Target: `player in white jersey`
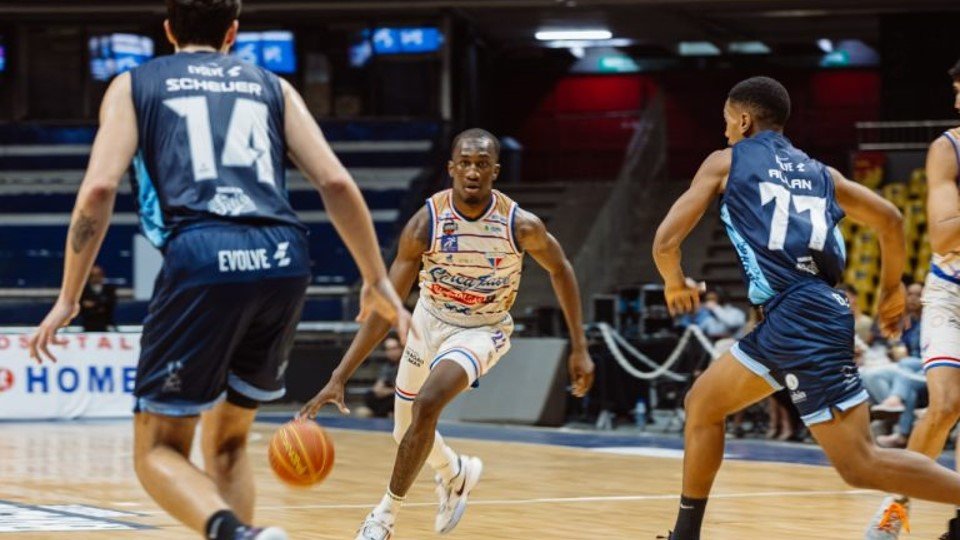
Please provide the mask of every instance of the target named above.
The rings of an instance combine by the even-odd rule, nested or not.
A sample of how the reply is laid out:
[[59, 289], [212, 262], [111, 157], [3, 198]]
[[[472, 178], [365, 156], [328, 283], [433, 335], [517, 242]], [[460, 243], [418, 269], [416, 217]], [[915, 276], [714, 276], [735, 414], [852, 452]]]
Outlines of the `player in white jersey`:
[[[927, 155], [926, 172], [928, 186], [927, 207], [927, 224], [933, 255], [932, 265], [923, 290], [923, 310], [921, 318], [921, 346], [929, 396], [927, 412], [918, 422], [909, 439], [907, 449], [935, 458], [940, 455], [952, 428], [960, 418], [960, 309], [960, 175], [960, 127], [946, 132], [931, 144]], [[891, 494], [885, 500], [868, 527], [865, 538], [869, 540], [895, 540], [908, 521], [909, 498]], [[955, 108], [960, 113], [960, 61], [949, 71], [955, 95]], [[960, 514], [949, 522], [949, 530], [941, 540], [960, 540]]]
[[[455, 454], [436, 431], [439, 415], [447, 404], [492, 369], [509, 348], [513, 326], [509, 311], [517, 294], [524, 252], [548, 271], [568, 327], [571, 343], [569, 366], [573, 395], [584, 396], [592, 385], [594, 366], [589, 356], [581, 321], [581, 303], [575, 274], [560, 245], [536, 216], [519, 208], [516, 203], [492, 187], [500, 171], [498, 139], [484, 130], [472, 129], [459, 134], [454, 141], [448, 171], [453, 180], [453, 188], [435, 194], [405, 227], [389, 274], [401, 297], [408, 295], [419, 275], [421, 294], [397, 377], [394, 438], [400, 444], [387, 494], [359, 528], [357, 540], [386, 540], [391, 538], [400, 505], [426, 461], [435, 471], [440, 505], [434, 528], [440, 533], [450, 532], [463, 516], [469, 492], [477, 485], [483, 464], [478, 458]], [[344, 384], [388, 332], [388, 322], [372, 316], [364, 323], [328, 384], [301, 411], [302, 416], [313, 417], [324, 404], [333, 403], [345, 414]]]

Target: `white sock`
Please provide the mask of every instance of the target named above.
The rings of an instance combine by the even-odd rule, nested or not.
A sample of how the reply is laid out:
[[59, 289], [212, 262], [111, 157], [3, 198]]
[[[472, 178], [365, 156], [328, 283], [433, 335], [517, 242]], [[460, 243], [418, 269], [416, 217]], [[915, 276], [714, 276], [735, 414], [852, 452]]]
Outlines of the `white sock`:
[[439, 474], [444, 484], [448, 484], [460, 474], [462, 470], [461, 461], [460, 457], [454, 454], [453, 458], [448, 460], [446, 464], [435, 471]]
[[394, 494], [388, 488], [383, 498], [374, 510], [374, 513], [378, 515], [389, 514], [394, 516], [398, 513], [403, 501], [406, 497], [401, 497]]

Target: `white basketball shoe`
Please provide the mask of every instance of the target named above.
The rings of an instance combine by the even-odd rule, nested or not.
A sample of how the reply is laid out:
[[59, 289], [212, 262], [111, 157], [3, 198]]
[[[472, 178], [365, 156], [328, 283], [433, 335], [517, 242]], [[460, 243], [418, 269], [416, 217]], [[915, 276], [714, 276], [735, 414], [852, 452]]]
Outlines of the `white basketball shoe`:
[[394, 516], [388, 513], [382, 514], [378, 514], [371, 512], [364, 521], [358, 530], [355, 540], [389, 540], [393, 537], [394, 521]]
[[468, 495], [478, 484], [483, 468], [483, 462], [478, 458], [459, 455], [460, 471], [449, 483], [444, 483], [438, 474], [436, 478], [436, 491], [439, 497], [439, 508], [435, 523], [435, 532], [442, 534], [448, 533], [456, 527], [466, 510]]

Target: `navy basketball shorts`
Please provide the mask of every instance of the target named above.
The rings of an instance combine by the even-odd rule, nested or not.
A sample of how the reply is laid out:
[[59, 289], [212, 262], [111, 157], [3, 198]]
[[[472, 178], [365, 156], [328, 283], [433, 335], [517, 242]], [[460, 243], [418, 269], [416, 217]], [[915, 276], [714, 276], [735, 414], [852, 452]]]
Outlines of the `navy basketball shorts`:
[[844, 412], [868, 400], [868, 395], [862, 385], [858, 370], [853, 360], [854, 326], [853, 316], [845, 295], [821, 281], [811, 279], [795, 284], [771, 300], [765, 307], [764, 320], [750, 333], [733, 346], [731, 352], [736, 359], [753, 372], [766, 380], [774, 390], [787, 389], [805, 424], [810, 425], [830, 421], [833, 417], [833, 408]]
[[177, 417], [198, 415], [230, 395], [241, 406], [254, 406], [258, 403], [278, 399], [285, 394], [284, 374], [309, 282], [309, 260], [305, 234], [292, 226], [260, 227], [231, 225], [193, 226], [170, 239], [165, 249], [163, 266], [157, 280], [144, 325], [134, 393], [136, 400], [135, 411]]

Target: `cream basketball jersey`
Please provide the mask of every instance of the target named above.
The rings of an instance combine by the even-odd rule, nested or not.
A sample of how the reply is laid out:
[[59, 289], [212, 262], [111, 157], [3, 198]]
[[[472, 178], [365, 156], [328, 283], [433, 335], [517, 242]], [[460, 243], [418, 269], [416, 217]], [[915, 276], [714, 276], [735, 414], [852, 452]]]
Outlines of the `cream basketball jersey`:
[[452, 190], [438, 192], [426, 201], [431, 220], [431, 244], [423, 256], [420, 276], [421, 298], [427, 310], [444, 322], [462, 326], [482, 326], [497, 323], [507, 317], [516, 297], [521, 275], [523, 254], [519, 248], [514, 229], [518, 205], [497, 190], [493, 190], [489, 207], [480, 218], [472, 220], [462, 215], [454, 208]]
[[[956, 250], [942, 254], [934, 253], [932, 259], [932, 263], [930, 271], [934, 274], [955, 284], [960, 285], [960, 251]], [[960, 162], [960, 128], [949, 130], [942, 135], [953, 145], [957, 158], [959, 164]], [[960, 185], [960, 176], [956, 180]]]

